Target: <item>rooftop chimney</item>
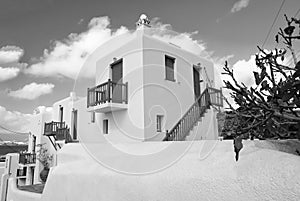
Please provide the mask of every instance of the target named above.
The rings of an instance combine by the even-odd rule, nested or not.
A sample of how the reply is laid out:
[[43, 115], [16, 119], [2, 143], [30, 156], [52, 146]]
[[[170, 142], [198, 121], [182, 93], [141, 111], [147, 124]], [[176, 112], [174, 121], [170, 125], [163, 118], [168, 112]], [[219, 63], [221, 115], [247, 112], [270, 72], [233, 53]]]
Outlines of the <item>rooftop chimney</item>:
[[147, 16], [148, 15], [142, 14], [141, 14], [139, 19], [137, 23], [136, 22], [137, 28], [138, 29], [144, 29], [146, 27], [151, 27], [150, 25], [150, 21]]

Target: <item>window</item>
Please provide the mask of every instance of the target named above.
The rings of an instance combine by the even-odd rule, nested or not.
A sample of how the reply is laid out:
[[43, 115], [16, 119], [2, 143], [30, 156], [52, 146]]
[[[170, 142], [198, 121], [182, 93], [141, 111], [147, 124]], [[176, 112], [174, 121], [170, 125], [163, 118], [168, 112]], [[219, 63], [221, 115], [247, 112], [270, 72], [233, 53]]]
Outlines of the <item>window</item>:
[[108, 119], [104, 119], [103, 122], [103, 134], [108, 134]]
[[95, 123], [95, 112], [91, 112], [91, 123]]
[[165, 66], [166, 80], [173, 81], [175, 81], [174, 74], [174, 70], [175, 58], [165, 55]]
[[157, 123], [156, 121], [157, 127], [156, 125], [157, 129], [157, 132], [162, 132], [163, 117], [163, 115], [157, 115], [156, 119]]

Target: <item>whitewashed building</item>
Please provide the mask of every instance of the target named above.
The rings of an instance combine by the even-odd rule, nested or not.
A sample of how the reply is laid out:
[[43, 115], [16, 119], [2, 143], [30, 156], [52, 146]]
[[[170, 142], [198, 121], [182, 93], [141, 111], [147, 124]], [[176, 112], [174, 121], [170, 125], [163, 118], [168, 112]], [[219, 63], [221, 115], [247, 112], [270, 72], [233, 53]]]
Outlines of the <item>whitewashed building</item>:
[[[53, 128], [58, 127], [66, 128], [72, 140], [81, 142], [94, 141], [96, 136], [103, 135], [104, 139], [117, 142], [179, 140], [186, 140], [217, 139], [218, 135], [216, 115], [216, 107], [222, 107], [221, 90], [214, 89], [214, 71], [212, 63], [200, 57], [173, 44], [158, 39], [152, 34], [156, 31], [150, 28], [148, 17], [142, 15], [138, 23], [136, 32], [129, 37], [117, 37], [102, 45], [100, 49], [105, 50], [105, 55], [102, 50], [97, 56], [95, 82], [95, 86], [87, 86], [87, 97], [79, 98], [72, 91], [69, 97], [57, 102], [53, 106], [52, 120], [45, 123], [53, 123]], [[47, 136], [54, 134], [50, 132], [43, 133]], [[166, 139], [167, 130], [169, 134]]]
[[[34, 155], [37, 144], [45, 144], [50, 154], [54, 154], [68, 143], [106, 142], [105, 141], [121, 142], [173, 141], [218, 139], [218, 135], [216, 114], [219, 108], [222, 107], [221, 90], [214, 89], [214, 68], [211, 62], [176, 45], [166, 42], [155, 37], [155, 29], [151, 29], [150, 22], [146, 16], [142, 15], [137, 24], [137, 30], [132, 34], [115, 38], [102, 45], [99, 54], [95, 51], [97, 59], [95, 66], [96, 70], [94, 86], [87, 86], [87, 97], [77, 97], [75, 92], [71, 92], [70, 96], [54, 103], [52, 111], [39, 111], [31, 123], [31, 130], [29, 147], [30, 153]], [[34, 166], [30, 160], [28, 164], [30, 171], [18, 180], [25, 178], [22, 184], [40, 183], [39, 174], [43, 167], [36, 159]], [[56, 157], [54, 157], [53, 166], [57, 163]]]

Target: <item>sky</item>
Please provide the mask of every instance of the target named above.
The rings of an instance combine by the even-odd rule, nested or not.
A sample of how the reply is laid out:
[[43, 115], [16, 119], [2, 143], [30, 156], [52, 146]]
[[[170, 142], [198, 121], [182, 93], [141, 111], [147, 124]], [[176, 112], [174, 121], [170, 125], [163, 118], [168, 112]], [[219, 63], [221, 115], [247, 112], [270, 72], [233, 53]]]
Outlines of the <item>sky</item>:
[[[230, 65], [236, 72], [238, 79], [248, 84], [253, 82], [251, 71], [255, 68], [253, 55], [257, 52], [256, 45], [261, 45], [265, 39], [282, 1], [278, 0], [191, 0], [181, 1], [177, 0], [169, 1], [164, 0], [156, 1], [133, 0], [129, 1], [121, 0], [113, 0], [107, 1], [95, 0], [0, 0], [0, 126], [24, 132], [35, 108], [45, 108], [50, 110], [53, 103], [68, 96], [73, 89], [76, 76], [85, 60], [94, 49], [114, 36], [134, 30], [140, 14], [145, 13], [150, 19], [153, 26], [162, 29], [174, 31], [178, 34], [166, 38], [180, 45], [194, 43], [201, 47], [194, 52], [200, 55], [208, 55], [220, 72], [225, 59], [229, 61]], [[275, 48], [274, 37], [279, 28], [285, 25], [283, 14], [292, 16], [296, 13], [300, 6], [299, 0], [286, 0], [276, 22], [264, 47], [265, 49]], [[91, 74], [87, 73], [86, 78], [92, 79]]]

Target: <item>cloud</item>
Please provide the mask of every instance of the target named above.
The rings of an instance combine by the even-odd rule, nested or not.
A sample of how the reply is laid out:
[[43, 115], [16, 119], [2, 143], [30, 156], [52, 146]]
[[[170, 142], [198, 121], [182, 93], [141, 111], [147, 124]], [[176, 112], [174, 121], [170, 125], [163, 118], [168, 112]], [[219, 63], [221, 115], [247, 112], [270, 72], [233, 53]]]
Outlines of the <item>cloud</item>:
[[208, 51], [205, 43], [201, 40], [195, 40], [193, 37], [198, 34], [198, 31], [190, 32], [192, 33], [186, 32], [180, 33], [173, 31], [172, 26], [169, 24], [164, 24], [158, 20], [160, 20], [160, 19], [156, 17], [151, 20], [151, 24], [154, 31], [150, 34], [155, 38], [156, 38], [165, 42], [170, 42], [168, 43], [174, 44], [188, 51], [198, 55], [206, 58], [210, 58], [213, 53]]
[[[15, 111], [9, 111], [4, 107], [0, 106], [0, 118], [1, 126], [8, 129], [19, 132], [27, 132], [29, 129], [30, 120], [32, 117], [32, 115], [30, 114], [25, 114]], [[0, 131], [2, 132], [5, 130], [1, 129]]]
[[53, 111], [53, 107], [39, 106], [38, 107], [34, 109], [33, 114], [37, 114], [47, 112], [48, 113], [52, 113]]
[[[249, 59], [247, 60], [243, 59], [236, 62], [232, 65], [232, 68], [234, 76], [238, 83], [243, 83], [248, 87], [254, 86], [255, 85], [255, 81], [253, 73], [253, 71], [257, 71], [257, 67], [255, 61], [255, 55], [251, 55]], [[227, 89], [222, 90], [224, 97], [226, 97], [228, 101], [234, 108], [238, 107], [238, 106], [231, 97], [230, 95], [231, 91]], [[223, 81], [228, 81], [232, 83], [233, 83], [232, 78], [227, 75], [221, 75]], [[223, 61], [228, 60], [228, 58], [224, 57], [224, 59], [222, 58]], [[226, 103], [225, 104], [224, 102], [226, 108], [230, 107]], [[229, 56], [229, 59], [233, 57]], [[223, 65], [224, 67], [224, 62]]]
[[254, 75], [253, 76], [253, 71], [257, 71], [257, 67], [255, 61], [255, 55], [251, 55], [250, 59], [248, 60], [240, 60], [235, 63], [232, 68], [234, 73], [234, 75], [238, 82], [243, 83], [247, 86], [249, 87], [255, 84]]
[[10, 79], [14, 78], [19, 74], [20, 70], [21, 69], [13, 67], [5, 68], [0, 67], [0, 82], [6, 81]]
[[[38, 62], [28, 67], [25, 71], [25, 73], [33, 74], [39, 76], [43, 76], [47, 77], [52, 76], [64, 76], [73, 79], [75, 79], [86, 59], [94, 50], [104, 43], [116, 36], [127, 33], [129, 38], [133, 32], [129, 31], [128, 28], [122, 26], [113, 30], [110, 26], [110, 21], [108, 17], [96, 17], [91, 19], [88, 25], [88, 29], [84, 32], [80, 33], [71, 33], [65, 40], [53, 42], [51, 49], [45, 49], [43, 55]], [[159, 18], [153, 18], [152, 20], [153, 36], [163, 41], [172, 43], [181, 47], [182, 48], [194, 53], [208, 58], [213, 52], [208, 52], [204, 42], [200, 40], [194, 40], [193, 37], [199, 32], [185, 33], [178, 33], [173, 31], [171, 25], [159, 22]], [[81, 76], [90, 77], [94, 77], [94, 69], [88, 69], [84, 72], [81, 72]]]
[[[41, 112], [45, 112], [49, 113], [52, 112], [53, 108], [51, 107], [42, 106], [38, 106], [33, 112], [33, 114], [26, 114], [16, 111], [8, 111], [5, 107], [1, 106], [0, 107], [0, 126], [1, 126], [7, 129], [18, 132], [29, 132], [31, 128], [30, 125], [32, 118], [37, 114]], [[0, 127], [0, 133], [12, 133], [4, 129]], [[36, 112], [37, 109], [40, 112]]]
[[250, 0], [240, 0], [236, 2], [231, 9], [231, 13], [234, 13], [239, 11], [243, 8], [246, 8], [249, 4]]
[[78, 22], [79, 25], [83, 23], [84, 21], [84, 19], [82, 17]]
[[[102, 44], [110, 39], [115, 36], [128, 32], [128, 29], [122, 26], [114, 31], [110, 27], [110, 21], [108, 17], [95, 17], [89, 22], [87, 31], [78, 34], [76, 33], [71, 33], [65, 40], [61, 41], [56, 41], [52, 43], [52, 47], [49, 49], [45, 49], [43, 55], [38, 62], [30, 66], [24, 71], [27, 73], [36, 75], [41, 76], [64, 76], [73, 79], [75, 79], [86, 59], [92, 52]], [[84, 76], [89, 77], [94, 77], [94, 69], [90, 71], [86, 71]]]
[[5, 46], [1, 48], [0, 49], [0, 64], [16, 62], [18, 62], [21, 57], [23, 56], [24, 52], [24, 50], [19, 47], [15, 46]]
[[43, 95], [47, 94], [52, 93], [54, 86], [53, 84], [47, 83], [38, 84], [34, 82], [33, 83], [26, 85], [22, 88], [15, 91], [9, 91], [8, 94], [9, 96], [17, 98], [22, 99], [32, 100], [37, 98]]

